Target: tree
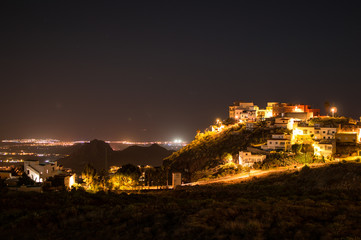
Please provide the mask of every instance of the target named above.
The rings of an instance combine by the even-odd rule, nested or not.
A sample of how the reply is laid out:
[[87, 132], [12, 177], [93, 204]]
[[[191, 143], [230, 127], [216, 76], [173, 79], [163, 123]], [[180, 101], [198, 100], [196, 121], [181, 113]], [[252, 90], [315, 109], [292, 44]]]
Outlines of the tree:
[[116, 173], [123, 174], [123, 175], [133, 177], [131, 178], [138, 179], [140, 177], [141, 173], [140, 168], [131, 164], [125, 164], [121, 168], [120, 167]]
[[98, 191], [99, 187], [98, 180], [98, 176], [96, 172], [96, 169], [89, 164], [87, 164], [82, 173], [82, 178], [86, 185], [86, 190], [94, 191]]
[[129, 190], [137, 186], [137, 180], [132, 178], [131, 176], [120, 173], [115, 173], [117, 174], [112, 175], [108, 181], [109, 181], [109, 186], [111, 190]]
[[302, 145], [300, 144], [293, 144], [291, 148], [292, 148], [292, 152], [296, 154], [299, 154], [302, 148]]
[[231, 154], [229, 153], [223, 153], [222, 155], [222, 159], [224, 163], [231, 163], [233, 160], [233, 158]]

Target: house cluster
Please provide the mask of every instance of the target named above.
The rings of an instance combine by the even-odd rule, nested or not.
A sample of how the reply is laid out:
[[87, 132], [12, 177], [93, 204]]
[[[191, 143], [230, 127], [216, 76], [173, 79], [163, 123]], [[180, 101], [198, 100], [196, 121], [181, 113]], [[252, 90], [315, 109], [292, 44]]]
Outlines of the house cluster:
[[320, 115], [320, 109], [312, 109], [309, 105], [295, 104], [275, 102], [268, 102], [265, 109], [261, 109], [256, 105], [252, 102], [244, 102], [236, 101], [233, 105], [229, 106], [229, 118], [237, 120], [243, 122], [255, 121], [260, 120], [264, 120], [268, 118], [276, 117], [280, 116], [288, 118], [295, 118], [303, 120], [307, 120], [311, 118], [316, 117]]
[[5, 179], [5, 183], [12, 189], [11, 187], [15, 187], [14, 190], [23, 191], [34, 191], [35, 188], [38, 188], [41, 192], [41, 186], [45, 183], [49, 184], [48, 180], [51, 178], [60, 186], [65, 186], [68, 190], [74, 185], [76, 174], [72, 173], [70, 169], [65, 169], [57, 164], [57, 161], [46, 161], [42, 163], [38, 160], [24, 160], [23, 170], [26, 175], [37, 184], [29, 189], [25, 186], [18, 188], [16, 187], [19, 180], [19, 176], [12, 176], [11, 170], [0, 170], [0, 178]]
[[335, 156], [337, 145], [355, 145], [361, 143], [361, 123], [355, 121], [344, 124], [340, 124], [336, 126], [325, 123], [313, 124], [309, 121], [316, 117], [322, 119], [329, 118], [326, 116], [320, 116], [320, 109], [313, 109], [308, 105], [299, 105], [287, 103], [268, 102], [266, 109], [261, 109], [252, 102], [235, 102], [229, 109], [229, 117], [237, 122], [244, 123], [247, 130], [251, 130], [258, 126], [262, 121], [263, 126], [267, 128], [284, 129], [284, 131], [274, 131], [284, 133], [273, 134], [264, 145], [258, 146], [259, 149], [264, 151], [265, 154], [260, 154], [258, 150], [255, 155], [251, 150], [247, 152], [243, 151], [239, 152], [239, 164], [252, 167], [255, 162], [263, 161], [266, 157], [266, 153], [273, 151], [291, 152], [293, 144], [309, 144], [313, 147], [315, 157], [330, 159]]

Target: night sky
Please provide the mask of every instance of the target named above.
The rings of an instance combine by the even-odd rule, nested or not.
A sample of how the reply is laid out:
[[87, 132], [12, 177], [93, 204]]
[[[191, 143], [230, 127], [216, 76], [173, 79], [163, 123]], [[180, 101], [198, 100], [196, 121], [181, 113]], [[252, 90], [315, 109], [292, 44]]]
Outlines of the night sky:
[[357, 118], [361, 115], [360, 99], [361, 79], [361, 1], [355, 1], [298, 1], [187, 1], [9, 1], [0, 1], [1, 50], [0, 62], [1, 95], [0, 138], [35, 138], [44, 137], [68, 140], [83, 140], [96, 138], [107, 140], [172, 140], [176, 138], [191, 140], [198, 129], [203, 130], [218, 117], [225, 119], [228, 115], [228, 107], [234, 100], [253, 101], [262, 108], [269, 101], [303, 103], [323, 109], [325, 100], [334, 103], [341, 114]]

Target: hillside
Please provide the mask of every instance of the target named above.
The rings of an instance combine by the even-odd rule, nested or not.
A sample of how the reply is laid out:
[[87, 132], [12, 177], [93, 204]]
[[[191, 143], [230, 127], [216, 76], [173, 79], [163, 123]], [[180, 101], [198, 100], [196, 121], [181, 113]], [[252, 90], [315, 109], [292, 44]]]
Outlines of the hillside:
[[58, 160], [58, 164], [60, 164], [67, 168], [71, 168], [77, 173], [81, 172], [87, 164], [91, 164], [95, 168], [99, 170], [107, 168], [111, 166], [120, 166], [129, 163], [135, 165], [143, 165], [160, 166], [162, 163], [162, 159], [173, 153], [174, 152], [155, 144], [149, 147], [131, 146], [121, 151], [113, 151], [109, 144], [99, 140], [93, 140], [89, 143], [80, 144], [74, 147], [72, 153], [67, 157]]
[[[286, 173], [279, 173], [260, 178], [253, 178], [247, 181], [194, 187], [184, 187], [170, 191], [166, 190], [117, 194], [100, 192], [95, 195], [81, 191], [42, 193], [1, 192], [0, 197], [1, 204], [0, 231], [4, 239], [31, 239], [35, 236], [39, 239], [73, 239], [196, 239], [357, 239], [361, 234], [359, 223], [361, 216], [361, 184], [361, 163], [340, 163], [311, 169], [306, 167], [299, 171], [290, 171]], [[36, 224], [27, 224], [34, 221]]]
[[249, 146], [253, 144], [265, 143], [268, 137], [269, 138], [272, 133], [276, 133], [280, 131], [286, 131], [281, 129], [270, 129], [259, 127], [252, 130], [247, 130], [244, 125], [237, 124], [227, 128], [221, 132], [207, 132], [198, 134], [192, 142], [183, 148], [165, 159], [164, 164], [165, 166], [169, 166], [173, 171], [179, 171], [183, 172], [185, 176], [191, 177], [188, 173], [192, 174], [200, 170], [218, 165], [222, 162], [222, 156], [228, 153], [234, 156], [241, 150], [245, 150]]

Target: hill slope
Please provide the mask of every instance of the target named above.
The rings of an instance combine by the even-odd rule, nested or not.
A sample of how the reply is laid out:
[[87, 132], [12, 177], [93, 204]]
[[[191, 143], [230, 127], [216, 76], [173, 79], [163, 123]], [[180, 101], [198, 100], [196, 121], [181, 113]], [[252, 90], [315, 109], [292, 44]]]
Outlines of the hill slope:
[[228, 153], [235, 156], [240, 150], [244, 150], [252, 144], [265, 143], [272, 133], [281, 132], [286, 131], [283, 129], [268, 129], [259, 127], [251, 131], [247, 130], [244, 125], [238, 125], [238, 124], [227, 128], [221, 132], [218, 133], [214, 132], [207, 132], [202, 134], [198, 134], [192, 142], [183, 148], [165, 159], [164, 164], [174, 171], [180, 171], [186, 174], [183, 176], [191, 174], [195, 172], [221, 163], [223, 154]]

